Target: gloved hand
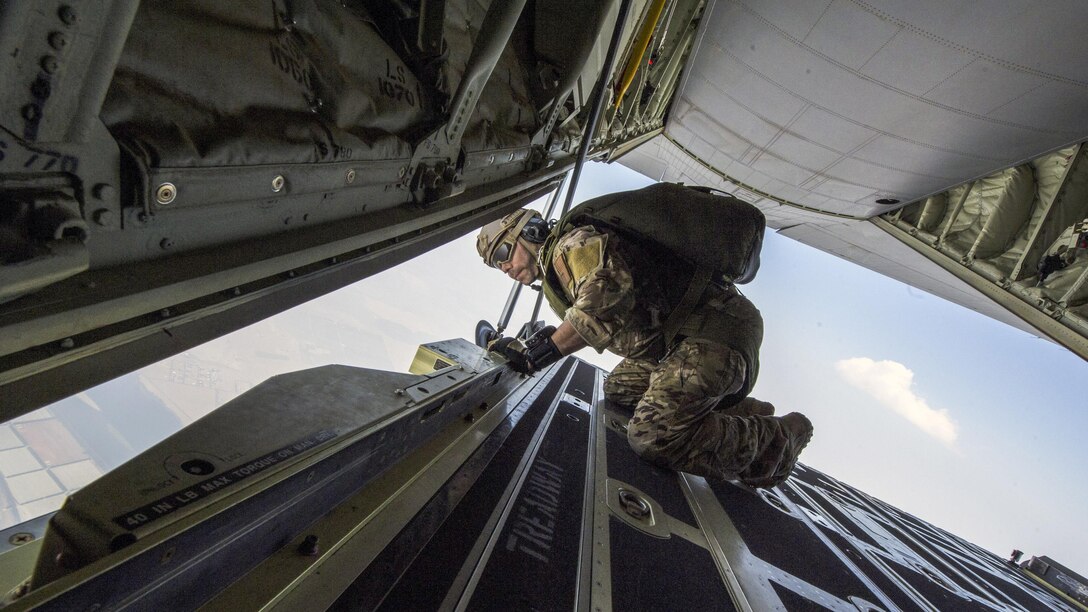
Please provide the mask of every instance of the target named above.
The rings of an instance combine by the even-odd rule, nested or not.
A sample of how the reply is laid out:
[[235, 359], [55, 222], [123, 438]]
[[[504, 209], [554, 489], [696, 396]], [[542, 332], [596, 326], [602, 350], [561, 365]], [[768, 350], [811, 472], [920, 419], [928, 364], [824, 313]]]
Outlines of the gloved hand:
[[556, 362], [563, 356], [551, 337], [556, 331], [555, 326], [546, 326], [527, 339], [525, 343], [525, 352], [531, 368], [535, 370], [543, 368]]
[[526, 349], [522, 342], [512, 337], [502, 337], [491, 342], [488, 346], [488, 350], [502, 355], [507, 360], [507, 364], [515, 371], [526, 374], [532, 373], [534, 370], [531, 365], [526, 354]]

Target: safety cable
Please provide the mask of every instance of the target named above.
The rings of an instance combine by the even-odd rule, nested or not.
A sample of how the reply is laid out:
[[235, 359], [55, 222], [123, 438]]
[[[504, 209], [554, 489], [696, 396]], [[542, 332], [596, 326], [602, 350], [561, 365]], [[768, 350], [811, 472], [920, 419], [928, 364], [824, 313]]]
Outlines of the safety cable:
[[[593, 105], [588, 116], [588, 123], [583, 135], [574, 167], [569, 175], [570, 180], [562, 210], [558, 218], [562, 219], [570, 209], [581, 172], [599, 122], [617, 53], [632, 0], [622, 0], [608, 50], [602, 66], [602, 70], [593, 91]], [[496, 331], [502, 333], [508, 324], [522, 286], [519, 282], [515, 281], [515, 285], [511, 290], [499, 320], [499, 325]], [[544, 295], [541, 291], [530, 324], [534, 321], [539, 313], [540, 301]], [[553, 205], [549, 209], [548, 219]]]

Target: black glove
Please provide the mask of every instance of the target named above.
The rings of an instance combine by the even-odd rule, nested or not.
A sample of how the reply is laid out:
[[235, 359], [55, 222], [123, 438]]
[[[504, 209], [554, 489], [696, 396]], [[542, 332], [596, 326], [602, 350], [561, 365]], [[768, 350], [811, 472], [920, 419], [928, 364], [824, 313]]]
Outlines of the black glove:
[[521, 373], [530, 374], [533, 370], [526, 353], [526, 347], [518, 339], [511, 337], [502, 337], [488, 344], [488, 350], [499, 354], [506, 358], [507, 364], [514, 370]]
[[551, 338], [557, 329], [553, 326], [546, 326], [525, 341], [526, 356], [532, 369], [537, 370], [548, 366], [557, 361], [563, 356]]

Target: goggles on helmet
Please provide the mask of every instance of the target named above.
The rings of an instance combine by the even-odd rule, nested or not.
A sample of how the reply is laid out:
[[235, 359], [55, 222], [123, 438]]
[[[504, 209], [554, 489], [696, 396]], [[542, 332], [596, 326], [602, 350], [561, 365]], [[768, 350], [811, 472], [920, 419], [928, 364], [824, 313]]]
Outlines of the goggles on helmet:
[[490, 267], [498, 268], [503, 264], [511, 260], [516, 247], [517, 235], [510, 232], [494, 250], [489, 263]]

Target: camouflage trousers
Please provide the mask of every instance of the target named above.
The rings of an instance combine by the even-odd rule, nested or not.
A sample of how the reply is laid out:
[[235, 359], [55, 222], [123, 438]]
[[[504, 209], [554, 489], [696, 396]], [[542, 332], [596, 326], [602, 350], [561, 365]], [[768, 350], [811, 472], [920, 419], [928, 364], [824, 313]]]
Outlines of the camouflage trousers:
[[616, 366], [605, 382], [604, 391], [609, 400], [635, 409], [627, 430], [629, 444], [642, 457], [662, 467], [718, 479], [754, 481], [772, 476], [787, 446], [787, 436], [771, 404], [747, 397], [732, 405], [720, 406], [722, 399], [737, 392], [744, 383], [746, 365], [739, 352], [711, 340], [685, 338], [660, 362], [626, 359]]

